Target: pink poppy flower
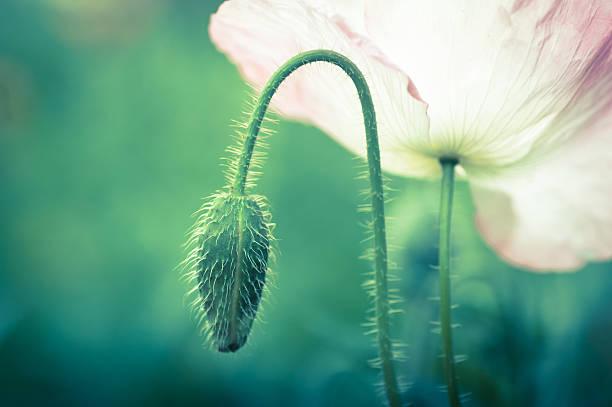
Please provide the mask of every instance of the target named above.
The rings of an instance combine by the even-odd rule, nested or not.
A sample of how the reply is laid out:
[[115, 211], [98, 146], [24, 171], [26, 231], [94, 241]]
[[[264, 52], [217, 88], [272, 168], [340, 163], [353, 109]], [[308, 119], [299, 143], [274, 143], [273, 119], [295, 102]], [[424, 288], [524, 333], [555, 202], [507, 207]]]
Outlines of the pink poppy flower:
[[[458, 172], [470, 181], [476, 208], [476, 223], [485, 239], [502, 257], [515, 264], [535, 270], [572, 270], [589, 261], [612, 258], [612, 3], [608, 0], [489, 0], [432, 0], [428, 2], [408, 0], [290, 0], [227, 0], [211, 18], [210, 38], [239, 68], [243, 76], [259, 89], [282, 63], [300, 52], [320, 48], [331, 49], [346, 55], [360, 67], [370, 85], [378, 117], [383, 169], [404, 176], [433, 177], [440, 175], [439, 157], [453, 157], [459, 160]], [[294, 73], [279, 89], [272, 104], [281, 115], [316, 125], [351, 150], [365, 156], [361, 109], [352, 84], [336, 67], [320, 63]]]

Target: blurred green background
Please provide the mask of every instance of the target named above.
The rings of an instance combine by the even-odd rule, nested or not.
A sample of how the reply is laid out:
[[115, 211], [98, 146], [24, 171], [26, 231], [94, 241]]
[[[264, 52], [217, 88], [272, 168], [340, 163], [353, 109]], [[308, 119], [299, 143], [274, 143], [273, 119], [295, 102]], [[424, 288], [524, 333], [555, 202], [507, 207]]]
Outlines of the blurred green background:
[[[366, 363], [377, 354], [363, 326], [370, 305], [361, 285], [370, 267], [358, 258], [365, 248], [364, 216], [356, 211], [367, 183], [356, 178], [362, 164], [314, 127], [282, 121], [269, 141], [271, 151], [258, 190], [271, 202], [280, 249], [270, 290], [246, 347], [234, 355], [218, 354], [204, 346], [184, 301], [185, 288], [175, 268], [185, 255], [181, 246], [202, 198], [223, 185], [220, 159], [231, 142], [231, 119], [240, 119], [250, 92], [233, 67], [211, 44], [207, 36], [208, 18], [221, 1], [119, 0], [2, 0], [0, 7], [0, 341], [0, 406], [378, 406], [377, 372]], [[454, 311], [456, 353], [469, 356], [459, 367], [461, 391], [471, 394], [468, 406], [612, 406], [612, 277], [610, 264], [591, 265], [576, 274], [538, 275], [511, 268], [496, 258], [479, 237], [472, 222], [473, 209], [467, 185], [459, 183], [454, 222], [454, 299], [461, 306]], [[391, 178], [393, 200], [389, 205], [398, 290], [404, 312], [394, 319], [393, 336], [405, 344], [405, 358], [396, 365], [407, 387], [405, 398], [416, 406], [444, 406], [439, 336], [431, 332], [437, 313], [437, 277], [431, 266], [436, 264], [438, 183]]]

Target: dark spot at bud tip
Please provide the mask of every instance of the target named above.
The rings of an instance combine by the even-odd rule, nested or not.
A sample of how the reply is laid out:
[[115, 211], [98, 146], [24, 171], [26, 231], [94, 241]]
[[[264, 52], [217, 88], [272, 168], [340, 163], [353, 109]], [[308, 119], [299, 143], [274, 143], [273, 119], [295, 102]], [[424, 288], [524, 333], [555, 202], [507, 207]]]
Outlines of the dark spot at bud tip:
[[239, 343], [233, 342], [224, 347], [219, 347], [219, 352], [227, 353], [228, 352], [236, 352], [239, 348], [240, 350], [241, 346]]

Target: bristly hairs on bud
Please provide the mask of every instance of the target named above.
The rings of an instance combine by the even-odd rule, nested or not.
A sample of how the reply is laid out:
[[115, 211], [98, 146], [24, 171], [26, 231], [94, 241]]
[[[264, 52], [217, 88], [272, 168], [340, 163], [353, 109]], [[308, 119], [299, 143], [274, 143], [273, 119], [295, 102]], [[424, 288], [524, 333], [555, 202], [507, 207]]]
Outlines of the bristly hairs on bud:
[[209, 198], [198, 212], [199, 216], [192, 230], [188, 245], [191, 249], [185, 263], [185, 277], [192, 286], [190, 293], [195, 295], [192, 305], [204, 334], [213, 346], [221, 352], [234, 352], [245, 344], [257, 312], [264, 288], [269, 261], [272, 257], [271, 245], [273, 224], [264, 198], [260, 196], [236, 196], [227, 191], [220, 191]]
[[199, 295], [196, 306], [201, 312], [208, 335], [220, 352], [235, 351], [245, 343], [256, 313], [265, 281], [271, 237], [270, 217], [262, 201], [247, 194], [247, 190], [254, 187], [253, 174], [249, 170], [262, 156], [254, 153], [256, 143], [267, 109], [274, 94], [280, 85], [289, 75], [302, 66], [317, 62], [331, 63], [344, 71], [354, 84], [361, 103], [366, 136], [368, 175], [370, 185], [369, 196], [371, 202], [372, 260], [374, 267], [374, 287], [375, 320], [380, 364], [387, 401], [391, 407], [399, 407], [401, 403], [399, 386], [393, 364], [393, 348], [389, 336], [389, 324], [390, 304], [388, 290], [388, 263], [384, 206], [384, 188], [381, 169], [376, 116], [371, 94], [365, 77], [353, 62], [339, 53], [329, 50], [314, 50], [301, 53], [290, 59], [275, 72], [264, 87], [244, 131], [239, 133], [239, 147], [229, 149], [235, 159], [229, 162], [227, 172], [229, 184], [225, 190], [214, 195], [205, 205], [192, 234], [191, 243], [192, 249], [185, 263], [190, 271], [189, 276], [196, 283], [193, 290]]

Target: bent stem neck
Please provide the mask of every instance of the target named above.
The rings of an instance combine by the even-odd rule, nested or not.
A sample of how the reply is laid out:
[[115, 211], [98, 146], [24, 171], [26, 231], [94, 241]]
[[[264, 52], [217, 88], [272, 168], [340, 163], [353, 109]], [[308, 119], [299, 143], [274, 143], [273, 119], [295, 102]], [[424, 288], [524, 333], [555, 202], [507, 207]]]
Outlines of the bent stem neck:
[[383, 186], [376, 118], [372, 97], [364, 76], [353, 62], [339, 53], [329, 50], [315, 50], [302, 53], [290, 59], [275, 72], [265, 86], [250, 119], [243, 148], [236, 169], [235, 176], [231, 189], [233, 195], [244, 195], [252, 156], [258, 134], [271, 99], [281, 83], [293, 72], [302, 66], [315, 62], [328, 62], [340, 68], [352, 79], [361, 103], [365, 129], [370, 186], [371, 212], [374, 236], [375, 304], [379, 354], [386, 395], [391, 407], [399, 407], [401, 403], [396, 376], [392, 362], [393, 354], [389, 333], [389, 307], [387, 283], [387, 271], [388, 267], [385, 223]]
[[450, 239], [452, 204], [453, 200], [455, 167], [457, 164], [457, 159], [440, 159], [440, 163], [442, 167], [442, 174], [440, 208], [439, 265], [440, 303], [440, 316], [442, 345], [444, 357], [444, 374], [448, 392], [449, 402], [451, 407], [456, 407], [460, 406], [459, 395], [456, 376], [452, 337], [451, 308], [450, 265]]

